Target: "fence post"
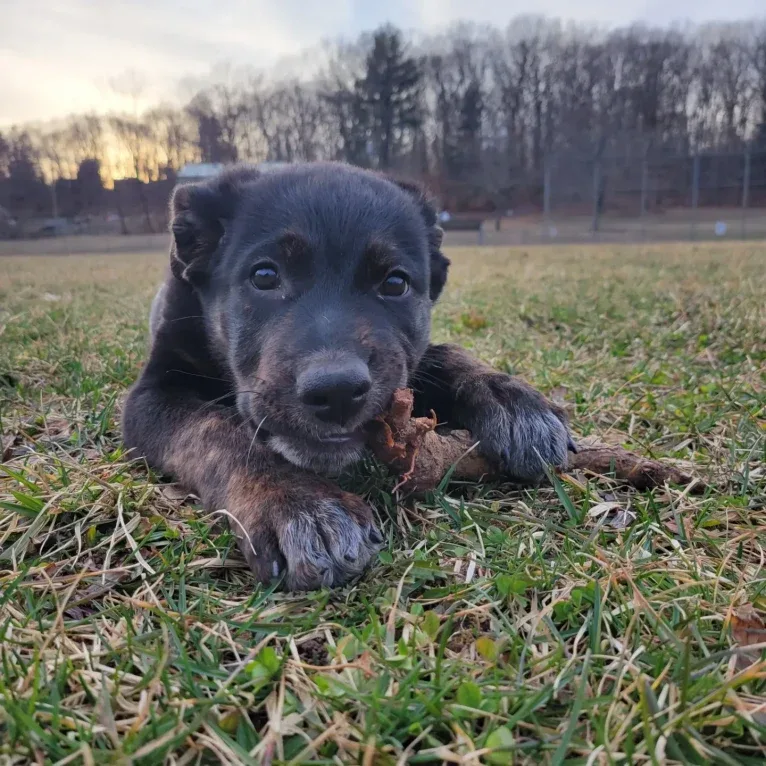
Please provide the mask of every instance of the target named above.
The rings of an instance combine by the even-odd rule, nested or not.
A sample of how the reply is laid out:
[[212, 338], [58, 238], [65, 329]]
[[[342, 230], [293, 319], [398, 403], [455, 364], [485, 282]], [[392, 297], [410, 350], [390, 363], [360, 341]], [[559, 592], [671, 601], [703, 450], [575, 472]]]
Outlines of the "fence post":
[[747, 210], [749, 206], [751, 168], [751, 146], [747, 142], [744, 152], [744, 165], [742, 195], [742, 209], [741, 232], [742, 238], [745, 238], [747, 233]]
[[599, 224], [602, 200], [601, 197], [601, 159], [600, 156], [595, 159], [593, 182], [594, 205], [591, 231], [594, 237], [595, 237], [599, 229]]
[[548, 238], [551, 225], [551, 163], [549, 154], [547, 151], [544, 158], [543, 201], [543, 239]]
[[692, 206], [693, 214], [691, 228], [691, 238], [696, 240], [697, 224], [697, 212], [699, 203], [700, 169], [700, 156], [698, 153], [694, 155], [693, 162], [692, 197]]
[[648, 151], [645, 152], [642, 160], [641, 181], [640, 215], [641, 221], [642, 240], [646, 238], [646, 222], [645, 220], [647, 204], [648, 186]]

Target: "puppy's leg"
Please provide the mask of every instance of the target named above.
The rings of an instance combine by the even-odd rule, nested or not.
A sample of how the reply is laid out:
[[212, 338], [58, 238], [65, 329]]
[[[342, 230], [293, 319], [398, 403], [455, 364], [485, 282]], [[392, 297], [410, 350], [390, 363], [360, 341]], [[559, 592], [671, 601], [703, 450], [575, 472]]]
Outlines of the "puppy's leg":
[[124, 408], [123, 431], [125, 442], [135, 456], [144, 455], [150, 464], [173, 477], [200, 496], [205, 507], [211, 511], [225, 509], [245, 557], [259, 580], [264, 582], [284, 573], [288, 589], [300, 590], [341, 584], [362, 572], [383, 541], [374, 524], [371, 510], [359, 497], [342, 491], [330, 482], [293, 466], [254, 442], [252, 431], [241, 421], [235, 409], [213, 408], [182, 388], [169, 389], [143, 379], [132, 391]]
[[440, 420], [456, 427], [468, 429], [480, 443], [481, 452], [505, 467], [511, 477], [524, 482], [535, 482], [543, 477], [545, 465], [562, 466], [566, 463], [568, 446], [571, 442], [564, 412], [551, 403], [540, 393], [518, 378], [496, 371], [457, 346], [449, 345], [434, 345], [429, 347], [411, 381], [416, 395], [415, 405], [419, 413], [426, 413], [433, 408]]

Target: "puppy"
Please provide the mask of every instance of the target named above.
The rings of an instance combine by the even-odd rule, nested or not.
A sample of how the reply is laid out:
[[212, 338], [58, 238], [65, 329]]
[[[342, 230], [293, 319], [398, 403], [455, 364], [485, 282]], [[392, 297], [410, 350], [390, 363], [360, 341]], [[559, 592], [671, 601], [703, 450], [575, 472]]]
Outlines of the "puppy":
[[282, 576], [288, 590], [339, 585], [360, 574], [383, 542], [369, 507], [357, 496], [343, 491], [329, 478], [361, 458], [364, 448], [363, 426], [386, 408], [395, 389], [409, 384], [416, 391], [416, 410], [472, 432], [486, 455], [504, 465], [510, 478], [531, 483], [543, 476], [545, 465], [564, 465], [569, 437], [563, 413], [522, 381], [495, 371], [453, 345], [429, 345], [430, 313], [446, 282], [449, 262], [440, 250], [441, 236], [434, 209], [419, 188], [342, 164], [294, 165], [280, 172], [261, 175], [253, 167], [236, 167], [205, 183], [177, 187], [171, 203], [172, 233], [169, 274], [151, 309], [151, 356], [126, 401], [122, 430], [127, 448], [199, 495], [207, 509], [225, 509], [245, 557], [259, 581]]

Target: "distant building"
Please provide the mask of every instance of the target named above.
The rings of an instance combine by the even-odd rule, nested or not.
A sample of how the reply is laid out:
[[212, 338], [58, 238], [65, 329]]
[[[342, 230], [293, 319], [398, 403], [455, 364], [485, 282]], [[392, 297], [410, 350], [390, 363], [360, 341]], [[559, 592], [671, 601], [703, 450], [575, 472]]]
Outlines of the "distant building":
[[[226, 167], [223, 163], [194, 163], [185, 165], [177, 174], [177, 182], [187, 184], [202, 181], [216, 175]], [[274, 172], [290, 164], [286, 162], [267, 161], [255, 164], [258, 169], [264, 173]]]
[[221, 163], [195, 163], [186, 165], [180, 169], [177, 175], [177, 181], [180, 183], [191, 183], [204, 180], [219, 173], [226, 166]]

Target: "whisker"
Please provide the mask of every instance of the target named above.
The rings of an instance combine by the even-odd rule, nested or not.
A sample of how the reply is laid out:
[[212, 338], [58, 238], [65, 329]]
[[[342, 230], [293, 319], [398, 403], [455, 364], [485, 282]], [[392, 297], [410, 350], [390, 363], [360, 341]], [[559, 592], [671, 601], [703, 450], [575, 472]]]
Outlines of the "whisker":
[[[216, 398], [202, 402], [195, 412], [204, 412], [205, 410], [213, 407], [223, 400], [236, 395], [237, 391], [231, 391]], [[254, 396], [263, 396], [259, 392], [253, 391], [243, 391], [239, 393], [247, 393]], [[234, 406], [233, 408], [234, 412], [233, 415], [228, 418], [229, 420], [239, 414]]]
[[184, 370], [174, 368], [167, 370], [167, 372], [180, 374], [192, 377], [194, 377], [226, 383], [231, 383], [231, 381], [223, 378], [214, 377], [191, 372]]
[[447, 390], [449, 387], [448, 383], [441, 379], [429, 373], [421, 372], [416, 372], [410, 377], [410, 382], [415, 387], [419, 383], [433, 386], [439, 390]]
[[430, 380], [436, 382], [443, 382], [443, 378], [442, 378], [424, 370], [416, 370], [411, 374], [411, 379], [426, 380]]
[[260, 421], [257, 427], [254, 434], [249, 446], [245, 465], [248, 466], [252, 450], [257, 438], [261, 427], [266, 420], [266, 416]]

